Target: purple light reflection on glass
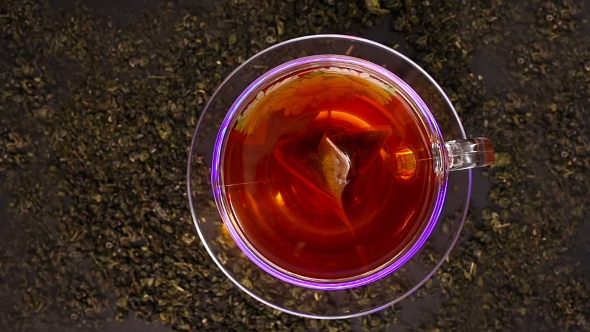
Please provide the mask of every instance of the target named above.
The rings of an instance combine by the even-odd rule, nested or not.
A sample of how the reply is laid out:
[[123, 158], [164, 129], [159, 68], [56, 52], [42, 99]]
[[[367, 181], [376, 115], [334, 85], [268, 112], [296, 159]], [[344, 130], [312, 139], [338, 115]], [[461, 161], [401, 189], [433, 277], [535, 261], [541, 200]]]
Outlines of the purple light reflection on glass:
[[447, 164], [443, 161], [442, 177], [437, 180], [438, 189], [436, 198], [432, 207], [430, 219], [426, 224], [419, 236], [406, 251], [388, 265], [370, 274], [354, 280], [332, 281], [309, 280], [297, 278], [273, 266], [259, 255], [245, 240], [241, 231], [234, 226], [235, 221], [231, 206], [224, 197], [223, 180], [220, 171], [223, 167], [221, 160], [221, 151], [225, 143], [227, 132], [236, 116], [258, 92], [266, 88], [267, 82], [274, 82], [289, 73], [289, 69], [309, 65], [317, 64], [319, 61], [340, 67], [352, 66], [368, 68], [371, 73], [377, 73], [384, 78], [386, 82], [392, 82], [409, 97], [425, 118], [427, 126], [430, 132], [434, 132], [436, 144], [440, 144], [440, 149], [445, 149], [442, 135], [434, 117], [426, 105], [415, 91], [406, 83], [398, 77], [384, 68], [368, 61], [345, 56], [327, 55], [320, 55], [296, 59], [273, 68], [258, 78], [243, 91], [231, 107], [222, 123], [215, 142], [212, 164], [211, 181], [213, 188], [214, 198], [223, 221], [236, 244], [249, 259], [266, 272], [279, 279], [297, 286], [321, 290], [334, 290], [354, 288], [368, 284], [380, 279], [394, 272], [413, 257], [422, 247], [432, 232], [441, 213], [447, 190], [448, 169]]

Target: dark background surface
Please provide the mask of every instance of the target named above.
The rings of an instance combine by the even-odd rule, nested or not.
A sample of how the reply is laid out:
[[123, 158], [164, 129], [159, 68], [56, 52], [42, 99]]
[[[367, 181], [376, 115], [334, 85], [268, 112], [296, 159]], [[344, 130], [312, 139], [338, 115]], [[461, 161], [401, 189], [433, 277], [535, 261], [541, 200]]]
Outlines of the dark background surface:
[[[570, 238], [571, 248], [557, 261], [574, 266], [575, 273], [571, 277], [579, 282], [588, 283], [590, 274], [590, 253], [587, 246], [590, 235], [590, 226], [587, 213], [588, 209], [587, 202], [583, 208], [585, 220], [574, 227]], [[471, 61], [471, 71], [477, 75], [482, 75], [486, 86], [504, 85], [506, 75], [513, 67], [507, 65], [504, 58], [509, 52], [500, 52], [488, 49], [481, 42]], [[92, 12], [124, 27], [128, 18], [141, 16], [144, 10], [156, 8], [159, 3], [153, 0], [109, 1], [90, 0], [83, 3]], [[350, 32], [391, 46], [398, 44], [398, 50], [412, 58], [416, 57], [416, 51], [406, 44], [404, 34], [391, 29], [392, 15], [382, 17], [381, 23], [357, 32]], [[434, 315], [439, 300], [426, 298], [425, 300], [404, 301], [397, 306], [400, 322], [387, 325], [389, 331], [406, 331], [402, 324], [416, 325], [411, 323], [423, 315]], [[10, 198], [8, 193], [0, 184], [0, 241], [30, 241], [19, 229], [19, 221], [12, 217], [9, 211]], [[497, 205], [487, 200], [492, 183], [482, 175], [483, 170], [476, 170], [474, 174], [472, 205], [474, 211], [489, 207], [498, 210]], [[160, 323], [144, 323], [130, 317], [123, 324], [107, 323], [96, 331], [171, 331]], [[501, 327], [496, 330], [528, 330], [543, 326], [543, 322], [525, 321], [519, 328]], [[53, 0], [50, 5], [54, 8], [73, 8], [76, 2], [72, 0]], [[469, 134], [478, 135], [487, 133], [481, 131], [481, 127], [468, 122], [465, 126]], [[558, 263], [539, 267], [542, 273], [549, 274], [559, 270], [561, 265]], [[590, 331], [590, 325], [582, 322], [573, 327], [570, 326], [562, 330]], [[205, 10], [213, 8], [212, 1], [194, 1], [194, 4]], [[587, 306], [581, 312], [581, 319], [589, 320]], [[571, 299], [572, 303], [582, 301], [590, 301], [587, 297], [581, 297], [577, 299]], [[590, 117], [590, 111], [587, 107], [581, 110], [587, 119]], [[542, 175], [533, 182], [541, 186], [544, 180]], [[588, 178], [588, 168], [577, 170]], [[570, 220], [563, 220], [558, 216], [555, 222], [567, 224]], [[532, 312], [536, 310], [535, 303], [525, 309]], [[542, 133], [550, 128], [535, 129], [536, 134]], [[66, 77], [72, 68], [63, 68], [63, 73]], [[513, 161], [518, 158], [530, 158], [525, 155], [513, 156]], [[587, 130], [580, 133], [587, 142]], [[16, 298], [8, 298], [6, 303], [13, 303]], [[590, 2], [578, 2], [588, 8]], [[0, 302], [9, 295], [0, 294]], [[532, 195], [539, 188], [529, 188]], [[555, 305], [559, 306], [562, 300], [555, 299]], [[590, 67], [589, 59], [579, 59], [583, 64], [586, 60]], [[527, 130], [512, 127], [506, 130]], [[586, 36], [589, 36], [590, 31], [586, 25]], [[250, 305], [263, 305], [250, 301]], [[585, 291], [580, 291], [581, 296], [586, 296]], [[351, 325], [358, 327], [360, 323], [356, 322]], [[81, 327], [80, 332], [90, 328]], [[522, 144], [518, 140], [511, 144]], [[581, 14], [587, 18], [587, 11]], [[0, 182], [4, 174], [0, 173]], [[585, 41], [590, 43], [590, 36]], [[476, 215], [475, 220], [482, 218]], [[479, 294], [471, 294], [472, 298]], [[21, 284], [13, 287], [23, 287]], [[478, 122], [482, 118], [476, 118]], [[510, 135], [504, 135], [509, 139]], [[585, 123], [590, 126], [590, 122]]]

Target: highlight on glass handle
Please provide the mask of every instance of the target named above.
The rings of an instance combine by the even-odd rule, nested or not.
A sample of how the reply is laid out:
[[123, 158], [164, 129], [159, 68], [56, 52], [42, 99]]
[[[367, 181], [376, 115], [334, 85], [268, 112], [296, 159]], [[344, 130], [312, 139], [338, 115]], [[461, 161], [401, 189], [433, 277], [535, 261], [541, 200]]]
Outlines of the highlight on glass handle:
[[494, 150], [492, 142], [488, 138], [480, 137], [475, 138], [464, 139], [449, 141], [445, 143], [448, 153], [450, 163], [448, 169], [452, 171], [487, 166], [493, 163], [494, 159]]

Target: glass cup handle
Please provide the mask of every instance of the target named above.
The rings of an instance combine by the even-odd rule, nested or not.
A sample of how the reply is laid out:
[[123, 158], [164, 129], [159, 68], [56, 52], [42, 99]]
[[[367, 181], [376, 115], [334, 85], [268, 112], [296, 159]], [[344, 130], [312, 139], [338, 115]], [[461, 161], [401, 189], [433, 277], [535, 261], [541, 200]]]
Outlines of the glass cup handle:
[[449, 141], [445, 143], [449, 159], [449, 170], [452, 171], [487, 166], [493, 163], [494, 159], [494, 150], [492, 142], [488, 138], [478, 137], [477, 138], [463, 139]]

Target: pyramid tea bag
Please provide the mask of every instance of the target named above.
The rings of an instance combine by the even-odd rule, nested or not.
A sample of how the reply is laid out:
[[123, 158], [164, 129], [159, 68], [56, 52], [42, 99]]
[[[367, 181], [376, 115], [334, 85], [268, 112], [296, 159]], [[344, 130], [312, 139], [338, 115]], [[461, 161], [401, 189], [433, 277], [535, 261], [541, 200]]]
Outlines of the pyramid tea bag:
[[345, 189], [358, 174], [366, 170], [379, 154], [385, 142], [391, 133], [391, 128], [387, 126], [372, 129], [332, 134], [331, 133], [313, 132], [300, 138], [284, 141], [277, 145], [274, 153], [278, 161], [291, 173], [305, 183], [315, 192], [320, 192], [329, 199], [332, 211], [352, 229], [352, 226], [346, 214], [346, 208], [342, 203], [342, 195]]

